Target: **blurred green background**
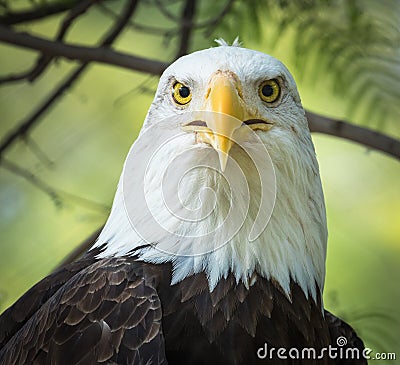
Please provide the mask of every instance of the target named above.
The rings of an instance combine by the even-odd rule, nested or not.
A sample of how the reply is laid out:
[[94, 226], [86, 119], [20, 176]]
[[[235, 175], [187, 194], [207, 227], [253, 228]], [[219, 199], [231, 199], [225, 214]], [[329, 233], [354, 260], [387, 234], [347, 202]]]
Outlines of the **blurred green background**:
[[[57, 103], [32, 132], [28, 141], [19, 140], [3, 157], [29, 171], [60, 195], [58, 203], [28, 181], [0, 165], [0, 225], [2, 236], [0, 247], [0, 311], [4, 310], [32, 285], [54, 269], [66, 255], [104, 222], [108, 214], [125, 157], [140, 129], [157, 83], [157, 77], [108, 66], [93, 64], [76, 85]], [[313, 135], [326, 199], [329, 233], [326, 286], [324, 299], [327, 309], [347, 320], [374, 351], [396, 352], [400, 360], [400, 165], [396, 159], [344, 140], [323, 135]], [[337, 69], [325, 61], [321, 50], [311, 44], [308, 52], [298, 49], [298, 30], [295, 23], [282, 25], [278, 22], [280, 7], [269, 14], [268, 21], [255, 21], [254, 14], [237, 6], [234, 12], [219, 28], [194, 34], [191, 50], [214, 46], [213, 39], [222, 35], [230, 41], [238, 34], [246, 47], [269, 53], [283, 61], [294, 74], [304, 106], [308, 109], [326, 116], [349, 119], [399, 138], [398, 110], [393, 103], [400, 102], [393, 92], [384, 100], [393, 104], [393, 111], [366, 92], [349, 93], [350, 86], [340, 79], [340, 67], [347, 72], [352, 65], [345, 62]], [[21, 82], [0, 85], [0, 140], [35, 108], [76, 64], [60, 59], [33, 84]], [[128, 28], [115, 44], [118, 50], [168, 62], [173, 59], [177, 40]], [[114, 20], [99, 8], [94, 8], [77, 22], [68, 34], [67, 41], [93, 46]], [[35, 59], [36, 53], [0, 44], [0, 71], [4, 75], [28, 69]], [[172, 24], [154, 7], [143, 4], [135, 14], [135, 20], [141, 24], [167, 27]], [[17, 27], [45, 37], [54, 36], [62, 15]], [[392, 23], [400, 18], [396, 2], [389, 2], [386, 15]], [[204, 1], [199, 13], [204, 17], [211, 16], [216, 5]], [[348, 18], [342, 17], [339, 3], [335, 26], [347, 29]], [[115, 12], [120, 12], [123, 1], [111, 1], [107, 6]], [[371, 80], [382, 75], [381, 69], [370, 67]], [[317, 8], [321, 23], [326, 22], [327, 14]], [[179, 4], [176, 0], [169, 8], [177, 12]], [[380, 80], [375, 90], [386, 92], [381, 85], [384, 80]], [[28, 2], [17, 1], [15, 6], [26, 7]], [[400, 363], [399, 359], [372, 363]], [[352, 74], [345, 79], [350, 82], [359, 75]], [[351, 50], [353, 44], [350, 38], [346, 46]], [[306, 18], [308, 9], [297, 16]], [[399, 76], [399, 65], [395, 64], [395, 73]], [[317, 23], [308, 25], [319, 31]], [[377, 65], [386, 67], [383, 61]]]

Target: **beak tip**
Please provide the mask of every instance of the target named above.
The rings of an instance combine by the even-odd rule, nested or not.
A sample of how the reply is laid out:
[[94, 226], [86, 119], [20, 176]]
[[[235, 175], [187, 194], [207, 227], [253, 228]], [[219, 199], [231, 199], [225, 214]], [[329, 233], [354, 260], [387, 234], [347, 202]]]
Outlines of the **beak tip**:
[[218, 151], [220, 166], [221, 172], [223, 172], [225, 171], [228, 159], [228, 154], [222, 151]]

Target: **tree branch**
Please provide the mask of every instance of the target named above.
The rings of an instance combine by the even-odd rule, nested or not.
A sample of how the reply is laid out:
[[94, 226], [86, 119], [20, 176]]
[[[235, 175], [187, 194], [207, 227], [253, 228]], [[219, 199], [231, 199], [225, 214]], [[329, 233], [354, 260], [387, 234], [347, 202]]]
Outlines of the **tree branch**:
[[[100, 0], [83, 0], [77, 3], [68, 13], [64, 20], [63, 20], [59, 29], [57, 33], [56, 40], [61, 42], [76, 19], [86, 12], [93, 4]], [[29, 82], [32, 82], [39, 76], [41, 75], [54, 58], [48, 55], [43, 54], [38, 58], [34, 67], [30, 73], [28, 79]]]
[[193, 29], [193, 20], [195, 15], [196, 9], [196, 0], [186, 0], [182, 13], [181, 19], [180, 38], [179, 46], [178, 50], [176, 54], [176, 59], [184, 55], [188, 52], [190, 40]]
[[306, 111], [306, 115], [309, 122], [310, 132], [322, 133], [350, 140], [373, 149], [381, 151], [400, 160], [400, 141], [394, 138], [368, 128], [355, 125], [344, 121], [332, 119]]
[[[27, 120], [19, 124], [17, 128], [4, 138], [4, 139], [0, 144], [0, 157], [8, 147], [18, 138], [22, 137], [27, 134], [30, 129], [36, 124], [40, 116], [46, 112], [55, 101], [64, 94], [65, 91], [74, 84], [89, 64], [89, 62], [85, 62], [74, 71], [57, 87], [46, 101], [40, 106], [36, 110]], [[123, 12], [123, 16], [118, 20], [107, 35], [106, 35], [101, 43], [102, 46], [109, 46], [117, 37], [121, 33], [134, 11], [137, 5], [137, 1], [127, 0], [127, 5]], [[2, 33], [0, 25], [0, 34]]]
[[[22, 72], [18, 74], [13, 74], [6, 76], [0, 78], [0, 84], [4, 83], [20, 81], [25, 79], [30, 82], [33, 82], [36, 78], [41, 75], [53, 59], [51, 56], [42, 54], [38, 58], [35, 63], [31, 68], [26, 71]], [[74, 6], [73, 6], [61, 24], [56, 37], [56, 40], [61, 41], [63, 40], [65, 35], [76, 19], [77, 18], [84, 13], [96, 2], [102, 0], [86, 0], [79, 2]]]
[[4, 15], [0, 17], [0, 24], [8, 25], [12, 25], [36, 20], [41, 19], [48, 16], [63, 12], [68, 10], [78, 2], [78, 0], [61, 0], [63, 1], [48, 3], [44, 3], [35, 9], [17, 12], [11, 12]]
[[7, 43], [34, 50], [53, 56], [60, 56], [72, 60], [77, 60], [83, 62], [97, 62], [121, 67], [141, 72], [157, 74], [161, 74], [168, 64], [155, 60], [148, 59], [126, 54], [112, 50], [103, 46], [97, 47], [87, 47], [65, 44], [57, 41], [53, 41], [21, 32], [16, 32], [6, 27], [0, 25], [0, 41]]

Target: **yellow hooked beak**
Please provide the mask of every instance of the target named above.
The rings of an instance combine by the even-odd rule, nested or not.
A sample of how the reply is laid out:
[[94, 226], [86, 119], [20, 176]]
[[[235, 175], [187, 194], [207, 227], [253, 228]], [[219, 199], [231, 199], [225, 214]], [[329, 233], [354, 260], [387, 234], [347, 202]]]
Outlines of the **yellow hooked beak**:
[[212, 75], [208, 86], [202, 111], [198, 112], [199, 120], [192, 121], [184, 126], [184, 130], [196, 132], [196, 141], [206, 143], [212, 146], [218, 153], [221, 170], [224, 171], [226, 167], [230, 150], [234, 142], [240, 135], [241, 139], [248, 132], [249, 128], [245, 128], [242, 133], [235, 133], [243, 124], [247, 124], [252, 130], [260, 129], [267, 130], [271, 129], [271, 123], [260, 119], [251, 119], [244, 102], [242, 98], [241, 86], [237, 76], [233, 72], [227, 71], [218, 71]]
[[207, 136], [212, 147], [218, 152], [221, 170], [224, 171], [227, 163], [229, 152], [232, 146], [233, 142], [232, 138], [235, 130], [241, 127], [245, 112], [240, 95], [239, 87], [234, 74], [219, 72], [212, 77], [208, 91], [208, 96], [206, 100], [205, 110], [211, 112], [206, 125], [212, 130], [209, 132], [204, 132]]
[[205, 103], [203, 109], [206, 113], [206, 122], [207, 128], [202, 128], [196, 129], [197, 134], [196, 139], [209, 144], [218, 152], [221, 170], [224, 171], [228, 160], [229, 152], [233, 144], [233, 135], [236, 129], [240, 128], [244, 119], [245, 113], [242, 100], [240, 96], [240, 91], [236, 76], [232, 73], [219, 71], [212, 76], [205, 98]]

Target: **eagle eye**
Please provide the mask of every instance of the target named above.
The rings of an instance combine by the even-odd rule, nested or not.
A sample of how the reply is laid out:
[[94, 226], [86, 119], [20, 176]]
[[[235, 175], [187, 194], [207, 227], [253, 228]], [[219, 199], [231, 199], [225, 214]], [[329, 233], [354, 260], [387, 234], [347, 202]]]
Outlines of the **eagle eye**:
[[268, 103], [272, 103], [276, 101], [279, 98], [281, 89], [279, 84], [277, 80], [273, 79], [269, 80], [267, 80], [261, 83], [260, 87], [259, 88], [259, 95], [262, 100]]
[[172, 96], [174, 101], [179, 105], [183, 105], [187, 104], [191, 101], [192, 95], [190, 88], [179, 82], [177, 82], [173, 85]]

